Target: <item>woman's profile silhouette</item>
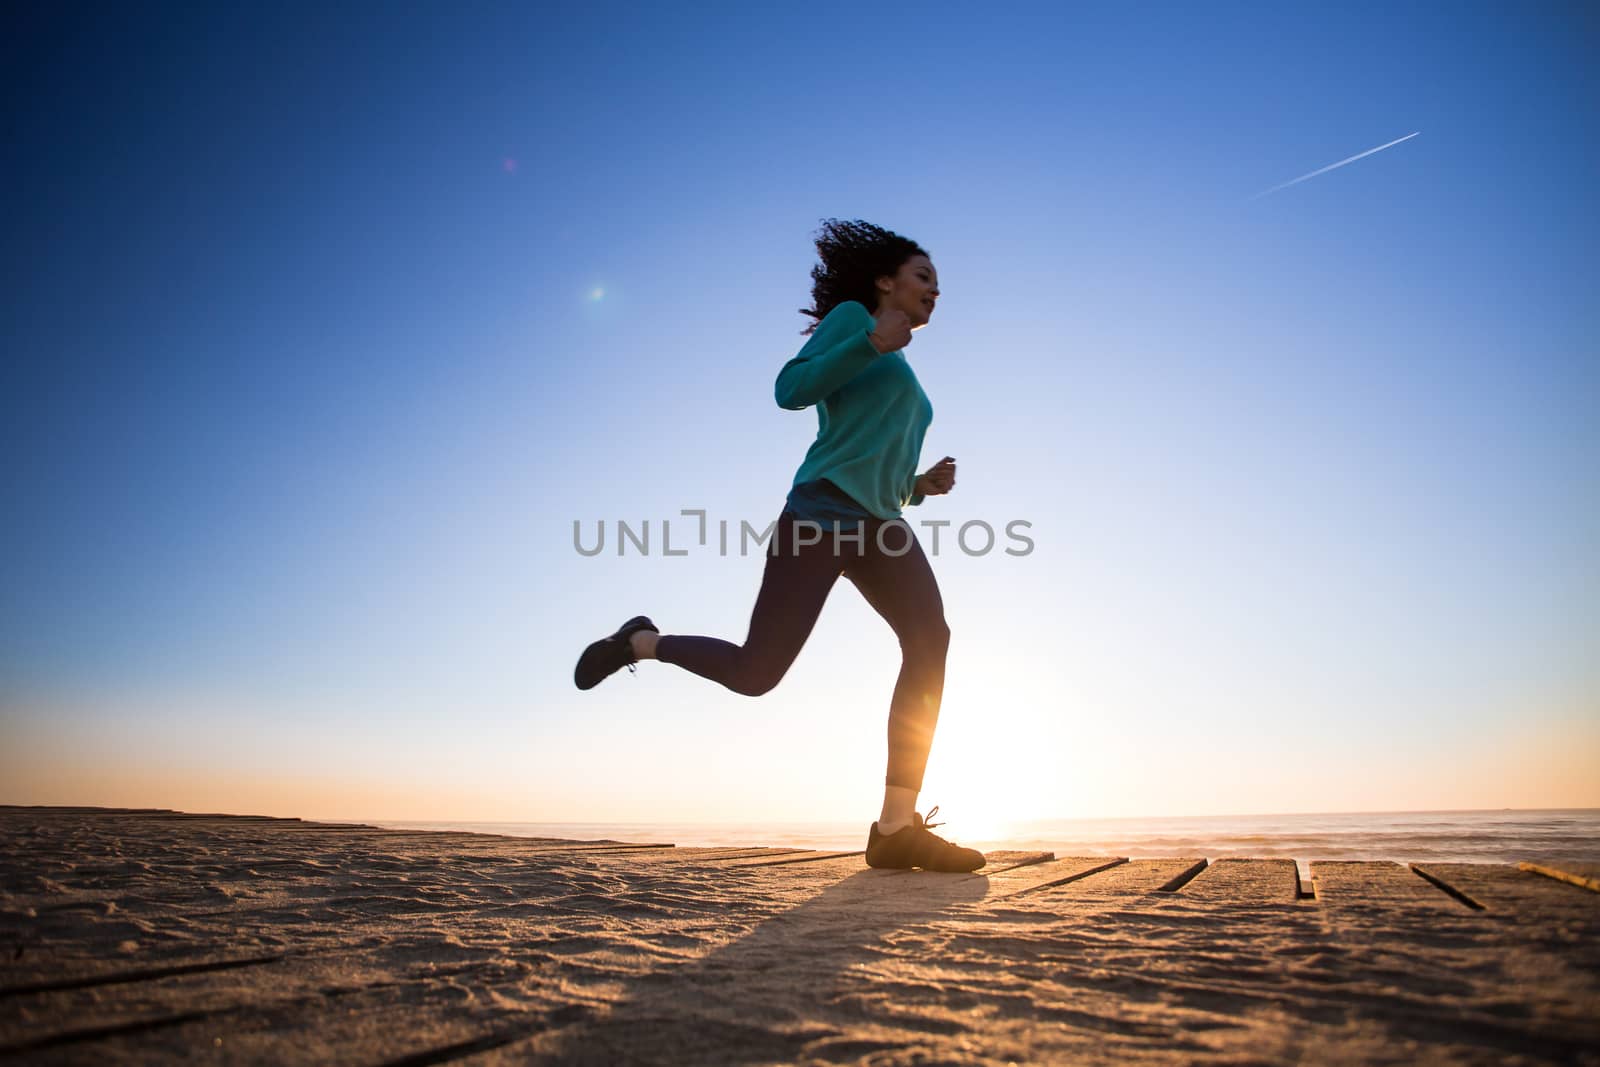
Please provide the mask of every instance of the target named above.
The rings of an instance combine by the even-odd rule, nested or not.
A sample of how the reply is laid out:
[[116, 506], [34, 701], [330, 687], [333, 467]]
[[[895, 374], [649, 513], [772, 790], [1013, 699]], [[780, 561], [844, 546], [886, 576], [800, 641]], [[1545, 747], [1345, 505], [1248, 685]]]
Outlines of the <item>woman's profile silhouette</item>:
[[648, 616], [636, 616], [583, 651], [573, 675], [577, 688], [588, 690], [617, 670], [648, 658], [671, 663], [744, 695], [759, 696], [775, 687], [798, 656], [838, 576], [846, 576], [895, 631], [904, 657], [890, 705], [884, 803], [869, 831], [865, 860], [872, 867], [970, 872], [984, 866], [983, 854], [942, 839], [915, 809], [940, 709], [949, 636], [937, 580], [901, 509], [954, 488], [956, 464], [949, 456], [919, 475], [916, 468], [933, 409], [904, 353], [914, 330], [928, 324], [941, 291], [930, 255], [914, 241], [866, 222], [827, 219], [815, 239], [820, 262], [811, 270], [813, 306], [800, 312], [816, 320], [801, 333], [811, 336], [778, 373], [774, 393], [780, 408], [817, 408], [819, 430], [796, 474], [773, 534], [746, 639], [742, 646], [714, 637], [661, 634]]

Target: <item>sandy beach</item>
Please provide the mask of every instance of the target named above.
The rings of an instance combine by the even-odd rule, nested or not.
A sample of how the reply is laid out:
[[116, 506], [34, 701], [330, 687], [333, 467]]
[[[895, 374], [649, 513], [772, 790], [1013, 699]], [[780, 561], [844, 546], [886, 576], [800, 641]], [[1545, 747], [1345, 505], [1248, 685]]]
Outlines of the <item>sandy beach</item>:
[[269, 818], [92, 809], [0, 808], [0, 1058], [33, 1063], [489, 1064], [494, 1063], [1600, 1063], [1600, 899], [1593, 865], [1318, 863], [1303, 885], [1292, 860], [1082, 858], [995, 852], [977, 875], [869, 871], [860, 855], [767, 848], [687, 849], [660, 842], [585, 842], [394, 830]]

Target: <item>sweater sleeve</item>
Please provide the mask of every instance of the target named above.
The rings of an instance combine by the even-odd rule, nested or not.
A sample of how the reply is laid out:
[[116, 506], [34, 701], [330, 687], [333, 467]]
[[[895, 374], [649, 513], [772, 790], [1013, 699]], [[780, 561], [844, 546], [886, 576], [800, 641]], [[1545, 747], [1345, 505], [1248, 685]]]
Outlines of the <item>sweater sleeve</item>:
[[875, 324], [871, 315], [859, 302], [847, 301], [832, 309], [819, 324], [798, 355], [786, 363], [778, 374], [775, 385], [775, 398], [781, 408], [799, 410], [816, 403], [847, 383], [870, 364], [879, 354], [868, 337]]

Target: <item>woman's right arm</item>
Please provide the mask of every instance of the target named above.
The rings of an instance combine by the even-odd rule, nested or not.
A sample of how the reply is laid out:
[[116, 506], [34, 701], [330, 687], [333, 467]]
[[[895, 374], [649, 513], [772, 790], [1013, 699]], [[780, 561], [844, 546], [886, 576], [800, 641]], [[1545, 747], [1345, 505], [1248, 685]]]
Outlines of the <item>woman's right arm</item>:
[[871, 314], [859, 302], [847, 301], [834, 308], [819, 324], [798, 355], [786, 363], [777, 376], [774, 396], [780, 408], [800, 410], [817, 402], [847, 383], [870, 364], [880, 353], [869, 337], [876, 324]]

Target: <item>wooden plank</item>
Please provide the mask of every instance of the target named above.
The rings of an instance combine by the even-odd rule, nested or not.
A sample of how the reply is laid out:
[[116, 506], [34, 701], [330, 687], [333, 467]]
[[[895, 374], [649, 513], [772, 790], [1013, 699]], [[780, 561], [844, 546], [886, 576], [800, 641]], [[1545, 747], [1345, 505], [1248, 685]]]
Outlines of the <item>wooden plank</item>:
[[996, 873], [987, 877], [990, 899], [1003, 899], [1041, 891], [1064, 885], [1127, 862], [1123, 857], [1094, 856], [1090, 857], [1065, 857]]
[[[464, 1003], [458, 983], [446, 980], [387, 981], [315, 988], [267, 986], [251, 991], [202, 985], [184, 991], [176, 1001], [170, 988], [144, 1008], [122, 1003], [70, 1011], [48, 1011], [45, 1024], [26, 1034], [11, 1033], [0, 1047], [0, 1056], [30, 1059], [46, 1054], [64, 1062], [111, 1063], [191, 1062], [202, 1052], [236, 1061], [282, 1065], [351, 1062], [350, 1049], [361, 1049], [360, 1062], [445, 1062], [434, 1057], [451, 1049], [486, 1048], [522, 1039], [548, 1026], [550, 1020], [585, 1010], [578, 1005], [560, 1003], [557, 991], [535, 996], [534, 1010], [511, 1013], [493, 1003]], [[506, 983], [505, 995], [520, 993], [516, 982]]]
[[1464, 906], [1405, 866], [1389, 861], [1313, 861], [1310, 866], [1317, 901], [1324, 905], [1348, 909], [1377, 909], [1382, 910], [1415, 909], [1453, 913], [1461, 911]]
[[88, 982], [58, 981], [7, 990], [6, 1009], [0, 1013], [0, 1055], [20, 1055], [50, 1048], [90, 1043], [198, 1020], [247, 1005], [259, 1008], [326, 997], [372, 981], [353, 982], [351, 968], [342, 961], [280, 957], [269, 967], [236, 961], [232, 965], [129, 969]]
[[943, 876], [976, 879], [987, 879], [1017, 869], [1029, 867], [1054, 860], [1054, 853], [1025, 850], [995, 850], [984, 853], [985, 865], [974, 872], [924, 872], [921, 868], [905, 869], [883, 869], [874, 872], [888, 876], [908, 876], [926, 873], [939, 874]]
[[953, 913], [957, 909], [983, 902], [988, 896], [988, 883], [980, 876], [962, 873], [866, 868], [858, 856], [820, 864], [773, 868], [751, 873], [784, 880], [773, 892], [780, 892], [795, 880], [812, 875], [823, 892], [805, 902], [799, 916], [837, 908], [858, 917], [869, 914], [881, 914], [887, 922], [901, 924]]
[[515, 853], [590, 852], [610, 852], [674, 848], [673, 843], [638, 843], [598, 841], [592, 842], [573, 842], [527, 845], [515, 847]]
[[[1000, 870], [1007, 870], [1028, 866], [1053, 859], [1053, 853], [1022, 850], [996, 850], [985, 854], [985, 866], [965, 877], [985, 877]], [[740, 868], [774, 866], [813, 862], [829, 859], [864, 856], [864, 850], [846, 851], [807, 851], [802, 854], [773, 859], [765, 858], [731, 863], [726, 866]], [[885, 873], [896, 874], [913, 874], [915, 870], [888, 869]], [[861, 866], [866, 869], [864, 857]]]
[[1568, 882], [1555, 880], [1505, 864], [1450, 863], [1411, 864], [1418, 873], [1447, 885], [1485, 910], [1529, 922], [1551, 926], [1573, 923], [1600, 926], [1600, 896]]
[[142, 982], [184, 975], [277, 963], [290, 958], [285, 954], [274, 954], [212, 959], [173, 963], [161, 966], [133, 968], [109, 968], [97, 962], [93, 971], [71, 974], [55, 970], [50, 978], [12, 981], [0, 986], [0, 997], [17, 997], [75, 990], [101, 986]]
[[738, 853], [729, 853], [721, 855], [701, 857], [701, 862], [723, 865], [730, 865], [737, 862], [754, 858], [773, 858], [789, 855], [797, 855], [813, 851], [799, 848], [755, 848], [744, 850]]
[[1050, 897], [1067, 896], [1078, 898], [1107, 897], [1131, 897], [1179, 886], [1205, 867], [1206, 859], [1199, 857], [1130, 860], [1065, 884], [1045, 889]]
[[1545, 861], [1540, 863], [1526, 862], [1518, 864], [1519, 869], [1553, 879], [1567, 882], [1600, 894], [1600, 863], [1591, 863], [1571, 861]]
[[852, 851], [821, 851], [807, 850], [802, 853], [774, 858], [742, 859], [723, 865], [727, 868], [765, 867], [815, 862], [825, 860], [864, 856], [864, 852], [860, 850]]
[[1053, 859], [1052, 854], [1021, 850], [997, 850], [984, 856], [991, 864], [974, 873], [929, 872], [918, 869], [875, 869], [866, 866], [863, 851], [841, 852], [809, 850], [789, 856], [722, 865], [723, 869], [753, 870], [770, 868], [774, 874], [818, 876], [839, 880], [861, 881], [851, 892], [877, 893], [873, 886], [880, 879], [890, 879], [888, 892], [909, 892], [908, 885], [927, 878], [937, 882], [950, 879], [985, 879], [994, 871], [1013, 871]]
[[1223, 858], [1213, 862], [1177, 892], [1186, 899], [1222, 904], [1296, 903], [1300, 897], [1300, 884], [1296, 862], [1291, 859], [1261, 859]]
[[993, 850], [984, 853], [986, 864], [972, 876], [992, 879], [1001, 874], [1053, 861], [1055, 857], [1053, 852], [1046, 852], [1022, 850]]
[[663, 844], [633, 844], [598, 846], [581, 850], [585, 855], [623, 853], [635, 854], [639, 853], [658, 852], [677, 849], [674, 844], [665, 843]]
[[746, 847], [679, 847], [655, 857], [650, 857], [652, 861], [668, 863], [705, 862], [756, 857], [790, 850], [748, 846]]

